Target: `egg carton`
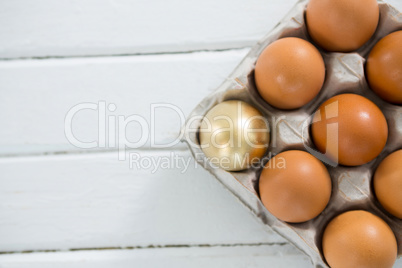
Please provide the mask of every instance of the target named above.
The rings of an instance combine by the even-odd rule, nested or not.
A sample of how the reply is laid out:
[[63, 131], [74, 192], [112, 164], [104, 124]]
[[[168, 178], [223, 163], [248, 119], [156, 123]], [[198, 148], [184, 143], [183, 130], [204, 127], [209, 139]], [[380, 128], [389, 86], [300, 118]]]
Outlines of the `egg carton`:
[[[196, 161], [212, 174], [226, 187], [257, 217], [261, 220], [267, 230], [273, 230], [285, 238], [310, 257], [314, 267], [328, 267], [323, 257], [321, 241], [324, 229], [331, 219], [345, 211], [359, 209], [370, 211], [387, 222], [396, 235], [398, 246], [398, 256], [402, 255], [402, 221], [392, 216], [384, 210], [374, 196], [372, 182], [373, 173], [378, 165], [388, 154], [402, 148], [402, 106], [393, 105], [382, 100], [369, 88], [365, 78], [364, 65], [367, 57], [373, 46], [383, 37], [394, 31], [402, 29], [402, 14], [384, 1], [379, 1], [380, 19], [378, 27], [374, 35], [363, 47], [352, 53], [329, 53], [318, 48], [325, 62], [326, 72], [325, 82], [319, 94], [309, 103], [303, 107], [296, 110], [281, 110], [271, 106], [262, 99], [255, 86], [254, 75], [255, 64], [261, 52], [271, 43], [278, 39], [286, 37], [298, 37], [313, 43], [307, 32], [305, 21], [305, 11], [309, 0], [300, 0], [272, 31], [256, 44], [229, 77], [218, 87], [216, 91], [207, 97], [192, 111], [183, 129], [183, 141], [187, 143]], [[229, 172], [212, 165], [206, 158], [199, 145], [198, 132], [193, 130], [200, 127], [203, 116], [213, 107], [219, 103], [229, 100], [242, 100], [252, 105], [261, 111], [269, 122], [271, 131], [271, 139], [266, 155], [272, 156], [284, 151], [294, 149], [315, 152], [309, 129], [313, 114], [325, 100], [342, 93], [354, 93], [364, 96], [374, 102], [382, 111], [386, 117], [389, 129], [388, 141], [383, 151], [376, 159], [362, 166], [352, 167], [326, 165], [331, 176], [332, 182], [332, 194], [328, 205], [322, 213], [312, 220], [296, 224], [283, 222], [275, 217], [264, 207], [259, 197], [258, 184], [261, 168], [252, 167], [248, 170], [233, 172]]]

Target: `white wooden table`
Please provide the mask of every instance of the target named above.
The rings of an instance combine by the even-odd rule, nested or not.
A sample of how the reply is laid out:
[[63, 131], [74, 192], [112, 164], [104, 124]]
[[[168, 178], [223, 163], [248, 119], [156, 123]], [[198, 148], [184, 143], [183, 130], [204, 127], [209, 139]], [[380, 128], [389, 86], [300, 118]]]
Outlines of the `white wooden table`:
[[[1, 0], [0, 5], [0, 251], [0, 267], [211, 267], [312, 267], [308, 259], [278, 235], [264, 231], [260, 222], [208, 173], [192, 163], [184, 173], [181, 167], [154, 170], [153, 166], [139, 169], [130, 167], [128, 161], [118, 161], [116, 146], [93, 149], [81, 149], [69, 144], [64, 132], [64, 121], [69, 110], [79, 103], [114, 104], [117, 110], [106, 112], [109, 117], [139, 115], [150, 121], [150, 104], [155, 103], [169, 103], [179, 107], [186, 116], [197, 103], [216, 88], [239, 62], [251, 46], [272, 28], [297, 0], [206, 0], [202, 1], [184, 0]], [[174, 140], [179, 133], [181, 122], [177, 113], [161, 109], [156, 115], [156, 142], [161, 143]], [[73, 120], [74, 134], [82, 141], [98, 140], [98, 111], [85, 110]], [[147, 143], [135, 152], [148, 159], [160, 159], [176, 155], [185, 159], [192, 158], [182, 143], [170, 148], [156, 149]], [[127, 135], [134, 140], [140, 136], [140, 128], [134, 124], [127, 127]], [[402, 9], [401, 0], [391, 0], [392, 4]], [[402, 267], [402, 260], [396, 266]]]

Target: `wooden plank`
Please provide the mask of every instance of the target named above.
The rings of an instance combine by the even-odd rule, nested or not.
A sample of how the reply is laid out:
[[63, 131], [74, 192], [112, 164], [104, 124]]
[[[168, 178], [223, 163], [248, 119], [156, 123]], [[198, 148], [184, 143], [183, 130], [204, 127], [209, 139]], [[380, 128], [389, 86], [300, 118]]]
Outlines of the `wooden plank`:
[[138, 267], [145, 268], [149, 267], [156, 268], [164, 268], [169, 267], [182, 268], [203, 268], [207, 267], [212, 268], [224, 267], [237, 268], [251, 267], [256, 268], [270, 267], [281, 268], [295, 267], [302, 268], [312, 267], [307, 257], [303, 255], [290, 245], [287, 244], [282, 246], [247, 246], [225, 247], [162, 248], [150, 249], [118, 250], [87, 251], [69, 252], [17, 254], [0, 255], [0, 263], [2, 268], [45, 268], [49, 267], [54, 268], [88, 268], [92, 267], [101, 268], [117, 267], [121, 268]]
[[[279, 1], [271, 0], [224, 0], [216, 1], [212, 0], [196, 1], [166, 0], [140, 1], [118, 0], [111, 1], [105, 0], [91, 0], [79, 1], [61, 0], [57, 1], [47, 0], [34, 0], [29, 2], [22, 0], [2, 0], [0, 14], [0, 49], [0, 58], [38, 57], [55, 56], [80, 56], [192, 51], [196, 50], [238, 48], [252, 45], [276, 25], [279, 21], [293, 6], [296, 0], [283, 0]], [[402, 10], [402, 4], [400, 0], [388, 0], [389, 3]]]
[[210, 0], [199, 1], [161, 0], [146, 1], [142, 0], [133, 1], [127, 0], [88, 0], [80, 1], [60, 0], [56, 1], [48, 0], [6, 0], [1, 2], [0, 15], [0, 58], [106, 55], [145, 53], [176, 52], [212, 49], [221, 49], [245, 47], [253, 44], [269, 31], [288, 11], [297, 0], [281, 0], [280, 2], [272, 0], [222, 0], [218, 1]]
[[[68, 59], [0, 61], [0, 114], [5, 115], [0, 117], [0, 124], [3, 128], [0, 132], [0, 155], [37, 154], [49, 152], [83, 151], [69, 143], [64, 132], [65, 119], [70, 109], [81, 103], [92, 103], [98, 110], [84, 110], [75, 114], [72, 123], [73, 132], [78, 140], [88, 142], [99, 141], [98, 127], [105, 136], [114, 125], [119, 125], [122, 129], [118, 132], [127, 136], [120, 139], [120, 143], [125, 143], [124, 138], [133, 141], [139, 141], [143, 131], [135, 121], [126, 126], [118, 123], [118, 116], [128, 117], [132, 115], [141, 116], [149, 125], [144, 130], [150, 130], [151, 118], [151, 104], [166, 103], [173, 105], [179, 110], [168, 107], [155, 109], [155, 144], [165, 144], [175, 141], [184, 122], [180, 115], [185, 116], [208, 94], [214, 90], [227, 77], [248, 51], [247, 49], [219, 52], [204, 52], [183, 54], [118, 57]], [[111, 122], [110, 117], [117, 121], [105, 130], [97, 125], [102, 101], [116, 106], [116, 110], [112, 112], [106, 109], [104, 121]], [[99, 143], [96, 149], [106, 150], [118, 148], [118, 144], [114, 145], [107, 139], [104, 147]], [[148, 141], [142, 148], [150, 147], [150, 138], [148, 134]]]
[[[82, 248], [118, 247], [160, 245], [187, 245], [285, 242], [282, 238], [265, 228], [262, 224], [207, 172], [200, 166], [196, 166], [190, 154], [186, 151], [180, 152], [137, 151], [140, 157], [135, 156], [131, 169], [129, 161], [118, 161], [117, 152], [93, 154], [0, 158], [0, 251], [6, 252], [13, 251]], [[188, 168], [184, 169], [183, 161], [190, 161]], [[151, 160], [161, 164], [148, 166]], [[173, 162], [166, 165], [166, 161]]]

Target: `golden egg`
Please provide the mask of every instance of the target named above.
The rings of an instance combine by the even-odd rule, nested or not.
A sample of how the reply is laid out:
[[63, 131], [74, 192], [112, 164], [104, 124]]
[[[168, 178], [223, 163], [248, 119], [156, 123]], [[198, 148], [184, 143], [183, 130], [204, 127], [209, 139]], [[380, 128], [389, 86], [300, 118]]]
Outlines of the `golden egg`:
[[360, 210], [349, 211], [336, 217], [329, 223], [324, 232], [322, 242], [323, 253], [326, 260], [331, 268], [354, 268], [358, 267], [373, 268], [391, 268], [396, 260], [397, 254], [397, 242], [394, 234], [390, 227], [380, 218], [369, 212]]
[[255, 80], [257, 89], [261, 96], [266, 102], [275, 107], [281, 109], [294, 109], [302, 107], [313, 99], [318, 94], [322, 87], [325, 79], [325, 66], [324, 61], [320, 53], [311, 43], [299, 38], [290, 37], [278, 40], [267, 46], [258, 58], [255, 69]]
[[201, 147], [205, 155], [209, 160], [213, 164], [229, 171], [237, 171], [249, 168], [250, 166], [259, 164], [259, 160], [263, 157], [268, 147], [270, 137], [269, 132], [269, 126], [267, 121], [257, 109], [243, 101], [232, 100], [220, 103], [207, 112], [201, 123], [199, 138]]
[[384, 100], [396, 104], [402, 104], [402, 31], [397, 31], [386, 36], [379, 41], [370, 52], [366, 66], [367, 79], [372, 90]]
[[380, 164], [376, 169], [373, 181], [375, 193], [377, 198], [383, 207], [390, 213], [396, 217], [402, 219], [402, 149], [387, 156]]
[[310, 0], [306, 10], [306, 22], [308, 31], [313, 41], [326, 50], [336, 52], [349, 52], [358, 49], [369, 40], [376, 30], [379, 19], [379, 8], [377, 0]]

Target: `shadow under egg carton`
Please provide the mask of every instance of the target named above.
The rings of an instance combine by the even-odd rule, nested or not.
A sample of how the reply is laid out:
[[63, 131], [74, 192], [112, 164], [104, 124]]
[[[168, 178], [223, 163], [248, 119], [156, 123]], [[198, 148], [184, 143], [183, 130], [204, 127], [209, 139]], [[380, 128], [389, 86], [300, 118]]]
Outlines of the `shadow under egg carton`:
[[[328, 267], [323, 257], [321, 247], [321, 240], [324, 229], [331, 219], [343, 212], [354, 209], [363, 209], [378, 215], [388, 223], [396, 235], [398, 244], [398, 254], [402, 255], [402, 221], [387, 213], [381, 206], [375, 198], [371, 181], [376, 167], [387, 155], [396, 150], [402, 148], [402, 106], [392, 105], [379, 98], [369, 87], [365, 79], [364, 64], [371, 49], [380, 39], [388, 34], [397, 30], [402, 30], [402, 14], [383, 1], [379, 1], [380, 11], [380, 21], [375, 34], [363, 47], [352, 53], [328, 53], [317, 47], [324, 58], [326, 70], [326, 76], [324, 86], [314, 100], [303, 107], [295, 110], [279, 110], [266, 103], [260, 96], [256, 88], [254, 80], [254, 67], [259, 56], [266, 46], [278, 39], [286, 37], [298, 37], [306, 40], [314, 44], [308, 35], [304, 18], [308, 0], [300, 0], [271, 32], [254, 46], [226, 81], [221, 84], [216, 91], [206, 98], [193, 110], [183, 130], [184, 138], [197, 162], [201, 164], [225, 186], [247, 207], [259, 218], [267, 229], [272, 229], [284, 237], [309, 256], [315, 267]], [[213, 166], [207, 161], [199, 145], [198, 135], [197, 131], [188, 131], [199, 128], [203, 117], [211, 108], [221, 102], [229, 100], [241, 100], [249, 103], [261, 111], [268, 120], [271, 131], [271, 138], [267, 155], [272, 156], [284, 151], [292, 149], [304, 150], [314, 154], [314, 145], [310, 137], [309, 125], [313, 114], [324, 101], [334, 96], [343, 93], [353, 93], [362, 95], [374, 102], [384, 112], [389, 128], [389, 136], [386, 146], [383, 151], [376, 159], [362, 166], [352, 167], [326, 165], [331, 176], [332, 182], [332, 195], [329, 203], [325, 210], [317, 217], [307, 222], [294, 224], [283, 222], [274, 217], [263, 205], [259, 198], [258, 191], [258, 182], [261, 169], [256, 168], [235, 172], [229, 172]]]

